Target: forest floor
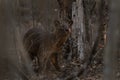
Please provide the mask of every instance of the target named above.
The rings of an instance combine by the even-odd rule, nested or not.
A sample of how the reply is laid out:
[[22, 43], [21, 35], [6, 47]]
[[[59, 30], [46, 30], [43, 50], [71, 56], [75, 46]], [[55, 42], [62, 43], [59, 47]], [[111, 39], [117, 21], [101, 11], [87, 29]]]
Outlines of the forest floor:
[[92, 61], [89, 67], [88, 68], [87, 72], [86, 72], [85, 76], [81, 76], [81, 80], [103, 80], [103, 71], [104, 67], [103, 58], [103, 52], [99, 52], [101, 53], [95, 55], [94, 57], [95, 57]]

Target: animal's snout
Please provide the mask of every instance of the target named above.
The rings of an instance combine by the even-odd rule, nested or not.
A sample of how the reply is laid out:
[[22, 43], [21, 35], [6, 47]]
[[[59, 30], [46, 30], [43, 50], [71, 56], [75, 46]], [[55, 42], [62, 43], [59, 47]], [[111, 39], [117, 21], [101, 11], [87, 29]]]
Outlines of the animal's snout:
[[69, 27], [68, 31], [71, 33], [72, 31]]
[[67, 32], [71, 33], [71, 28], [70, 27], [66, 27], [64, 30]]

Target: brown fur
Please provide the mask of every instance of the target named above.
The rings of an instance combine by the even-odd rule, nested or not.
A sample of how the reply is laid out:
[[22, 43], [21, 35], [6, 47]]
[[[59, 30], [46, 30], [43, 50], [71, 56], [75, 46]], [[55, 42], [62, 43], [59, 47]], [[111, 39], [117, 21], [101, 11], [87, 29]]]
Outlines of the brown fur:
[[39, 66], [41, 71], [46, 68], [46, 65], [49, 59], [51, 60], [52, 64], [56, 67], [55, 65], [57, 64], [56, 60], [56, 56], [53, 54], [60, 51], [62, 46], [70, 34], [71, 30], [70, 25], [71, 27], [71, 24], [67, 24], [67, 25], [62, 24], [58, 21], [55, 21], [55, 25], [56, 29], [54, 32], [47, 32], [43, 30], [40, 28], [33, 28], [28, 31], [25, 35], [23, 41], [23, 45], [24, 43], [25, 48], [28, 52], [30, 56], [31, 61], [32, 60], [36, 59], [34, 58], [37, 57]]

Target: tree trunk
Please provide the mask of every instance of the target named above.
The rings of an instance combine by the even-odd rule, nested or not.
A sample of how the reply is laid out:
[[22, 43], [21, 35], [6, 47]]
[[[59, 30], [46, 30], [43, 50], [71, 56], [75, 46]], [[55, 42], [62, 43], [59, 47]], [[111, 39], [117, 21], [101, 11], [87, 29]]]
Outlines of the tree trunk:
[[110, 18], [109, 22], [108, 35], [108, 40], [105, 52], [105, 56], [104, 58], [105, 64], [104, 75], [105, 73], [104, 78], [104, 80], [119, 80], [120, 78], [120, 60], [119, 62], [120, 58], [120, 35], [119, 37], [120, 31], [120, 18], [119, 20], [120, 14], [120, 6], [119, 8], [120, 1], [118, 0], [115, 1], [111, 0], [110, 1], [110, 5], [109, 3], [110, 9]]
[[[73, 7], [72, 13], [73, 17], [73, 21], [74, 23], [72, 29], [73, 33], [72, 31], [72, 36], [73, 40], [76, 40], [76, 44], [74, 44], [74, 46], [77, 45], [77, 55], [79, 55], [80, 60], [83, 60], [84, 58], [84, 41], [83, 41], [85, 37], [85, 32], [84, 21], [83, 16], [84, 18], [84, 13], [82, 0], [76, 0], [78, 1], [74, 2], [72, 7]], [[71, 53], [76, 54], [74, 52]]]

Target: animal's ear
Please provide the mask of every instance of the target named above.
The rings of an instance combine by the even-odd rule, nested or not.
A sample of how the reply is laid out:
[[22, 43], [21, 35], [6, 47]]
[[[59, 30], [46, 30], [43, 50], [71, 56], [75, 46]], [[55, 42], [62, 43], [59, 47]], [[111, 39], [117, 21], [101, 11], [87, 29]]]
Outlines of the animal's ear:
[[60, 26], [60, 22], [57, 20], [55, 20], [54, 23], [56, 27], [59, 26]]
[[73, 22], [71, 19], [69, 22], [70, 27], [71, 25], [72, 27]]

